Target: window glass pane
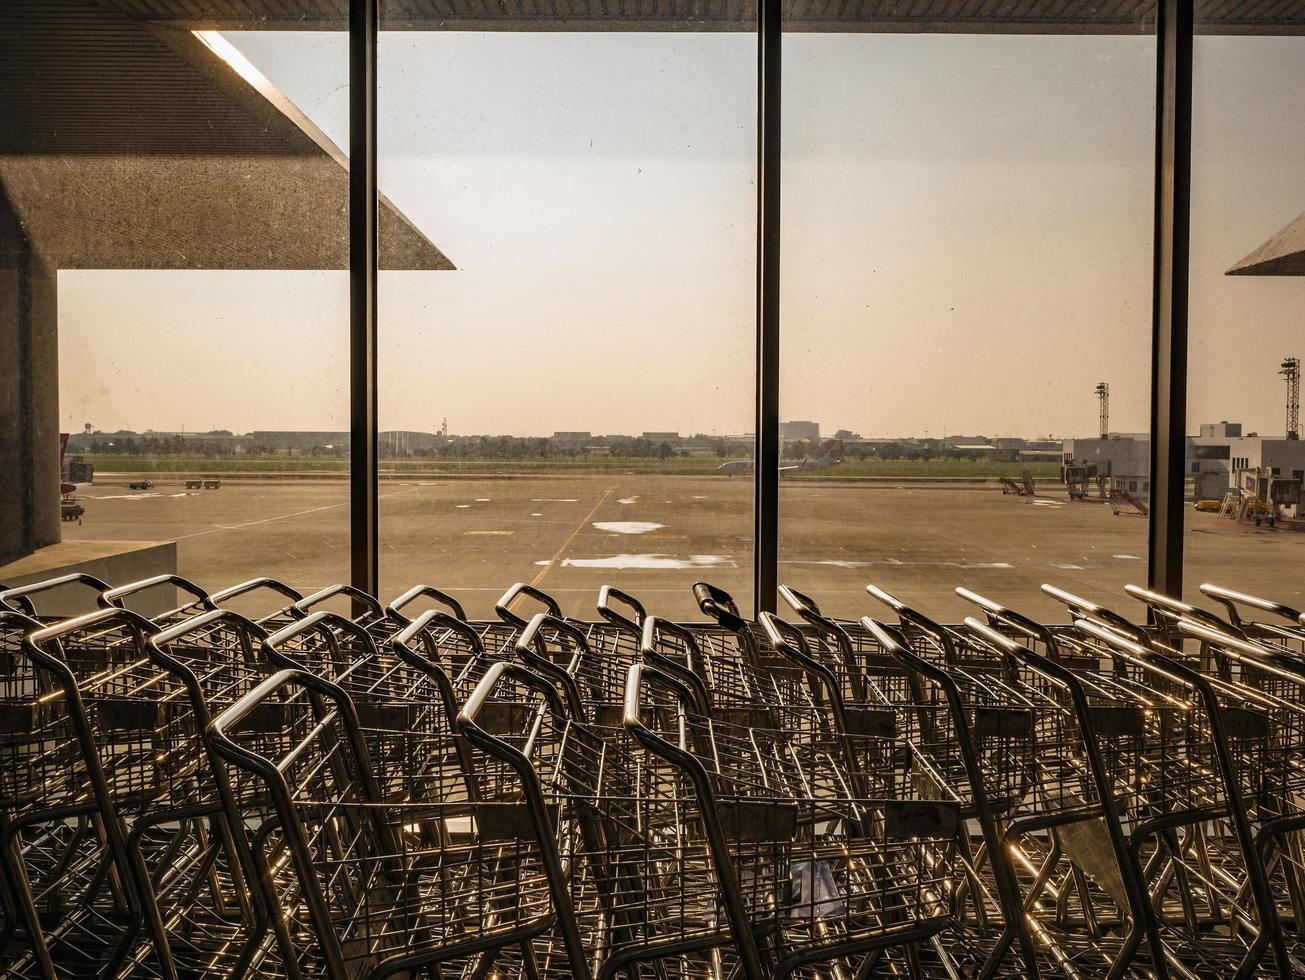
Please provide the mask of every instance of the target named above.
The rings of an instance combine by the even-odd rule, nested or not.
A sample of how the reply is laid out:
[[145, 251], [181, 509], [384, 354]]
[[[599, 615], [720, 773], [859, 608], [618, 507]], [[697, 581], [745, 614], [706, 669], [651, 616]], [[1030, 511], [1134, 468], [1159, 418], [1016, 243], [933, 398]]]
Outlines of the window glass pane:
[[[1145, 580], [1149, 451], [1149, 380], [1155, 45], [1151, 19], [1116, 22], [1080, 8], [1072, 19], [1001, 20], [1002, 5], [964, 22], [908, 16], [900, 4], [892, 15], [823, 30], [817, 10], [794, 4], [784, 38], [783, 200], [780, 580], [814, 596], [827, 611], [849, 617], [873, 610], [863, 586], [871, 581], [943, 620], [974, 610], [952, 594], [961, 584], [1034, 614], [1051, 613], [1038, 588], [1049, 580], [1088, 596], [1112, 595], [1124, 582]], [[1109, 384], [1108, 440], [1100, 437], [1097, 385]]]
[[745, 19], [700, 33], [678, 18], [650, 25], [615, 13], [554, 24], [484, 13], [455, 31], [419, 17], [382, 34], [380, 46], [380, 178], [394, 202], [428, 233], [447, 261], [425, 271], [382, 272], [380, 286], [381, 578], [386, 597], [421, 581], [454, 592], [473, 615], [492, 615], [494, 602], [513, 581], [530, 582], [558, 597], [569, 616], [593, 618], [597, 588], [608, 582], [640, 598], [651, 612], [684, 618], [695, 614], [690, 584], [703, 578], [726, 588], [750, 608], [752, 572], [752, 436], [754, 371], [756, 42]]
[[[318, 34], [284, 34], [261, 30], [295, 22], [294, 4], [282, 4], [276, 25], [217, 4], [43, 3], [16, 0], [0, 16], [7, 43], [0, 76], [6, 90], [0, 175], [5, 286], [0, 291], [6, 369], [19, 371], [19, 385], [4, 385], [18, 423], [3, 458], [6, 539], [0, 543], [0, 560], [27, 555], [0, 573], [0, 581], [39, 578], [74, 567], [89, 570], [115, 585], [172, 570], [211, 590], [264, 574], [306, 590], [339, 580], [348, 572], [347, 169], [346, 146], [347, 56], [343, 21]], [[60, 480], [60, 432], [69, 434]]]
[[1305, 203], [1305, 120], [1300, 111], [1305, 88], [1305, 26], [1285, 10], [1234, 34], [1220, 23], [1226, 5], [1198, 4], [1194, 60], [1188, 427], [1189, 437], [1184, 581], [1188, 598], [1201, 602], [1200, 583], [1211, 582], [1299, 606], [1305, 599], [1305, 548], [1296, 532], [1305, 528], [1299, 497], [1305, 470], [1305, 442], [1291, 410], [1292, 373], [1299, 377], [1298, 359], [1305, 356], [1305, 336], [1301, 329], [1305, 306]]

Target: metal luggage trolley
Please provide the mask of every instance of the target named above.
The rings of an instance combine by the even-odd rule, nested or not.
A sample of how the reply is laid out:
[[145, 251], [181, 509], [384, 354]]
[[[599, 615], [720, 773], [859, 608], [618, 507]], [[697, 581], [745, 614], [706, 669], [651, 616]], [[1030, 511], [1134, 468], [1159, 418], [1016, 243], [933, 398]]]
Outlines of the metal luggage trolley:
[[[604, 826], [611, 829], [599, 866], [625, 872], [626, 895], [633, 898], [624, 921], [645, 930], [670, 925], [664, 944], [674, 955], [677, 943], [713, 942], [715, 976], [736, 970], [749, 977], [822, 976], [842, 970], [866, 976], [879, 965], [893, 972], [914, 963], [917, 947], [949, 925], [947, 900], [957, 810], [944, 804], [858, 797], [849, 784], [838, 797], [810, 793], [810, 786], [831, 784], [838, 777], [810, 771], [831, 761], [826, 754], [807, 752], [787, 731], [731, 724], [699, 713], [696, 693], [674, 674], [651, 665], [634, 665], [629, 672], [624, 723], [627, 745], [608, 742], [613, 786], [595, 797]], [[680, 704], [674, 724], [663, 728], [648, 696], [654, 688], [673, 695]], [[608, 974], [654, 952], [645, 942], [627, 944], [608, 966]]]
[[[1232, 674], [1271, 703], [1264, 709], [1270, 729], [1270, 746], [1267, 752], [1244, 760], [1235, 752], [1244, 800], [1255, 831], [1256, 849], [1276, 904], [1290, 961], [1288, 970], [1293, 977], [1305, 973], [1305, 944], [1300, 929], [1305, 920], [1305, 766], [1305, 663], [1289, 646], [1266, 639], [1258, 643], [1231, 634], [1196, 619], [1180, 618], [1177, 626], [1185, 635], [1200, 642], [1204, 650], [1211, 651], [1223, 674]], [[1234, 741], [1233, 748], [1241, 749], [1240, 741]]]
[[42, 628], [41, 622], [7, 609], [0, 611], [0, 707], [6, 719], [0, 739], [0, 861], [6, 917], [4, 974], [15, 977], [96, 976], [105, 974], [133, 943], [142, 926], [125, 861], [125, 843], [119, 823], [103, 819], [86, 764], [90, 737], [81, 715], [68, 707], [76, 698], [76, 681], [61, 661], [25, 647], [23, 637]]
[[[254, 867], [287, 924], [286, 976], [337, 980], [407, 976], [524, 971], [527, 975], [583, 973], [584, 961], [575, 945], [575, 963], [539, 962], [533, 941], [548, 935], [557, 922], [574, 923], [559, 859], [558, 836], [543, 806], [522, 805], [530, 784], [496, 768], [479, 781], [473, 823], [465, 827], [466, 801], [445, 802], [420, 794], [391, 798], [373, 763], [362, 721], [352, 699], [341, 687], [306, 672], [287, 669], [272, 676], [220, 715], [210, 728], [210, 742], [228, 771], [234, 821], [257, 827], [250, 837]], [[272, 749], [263, 742], [259, 717], [268, 709], [278, 715], [280, 736]], [[244, 812], [242, 800], [270, 799], [274, 819], [262, 821], [262, 811]]]
[[868, 617], [862, 624], [915, 676], [915, 700], [898, 708], [912, 749], [908, 777], [923, 794], [951, 793], [977, 828], [977, 841], [961, 839], [968, 875], [954, 894], [962, 943], [939, 954], [974, 958], [980, 975], [1124, 976], [1144, 939], [1152, 937], [1147, 910], [1106, 786], [1106, 774], [1092, 771], [1091, 756], [1101, 751], [1094, 732], [1110, 719], [1123, 730], [1138, 724], [1143, 707], [1123, 687], [1081, 689], [1064, 665], [1019, 646], [977, 620], [967, 620], [964, 630], [940, 626], [873, 585], [868, 591], [896, 610], [903, 623], [895, 635]]
[[[30, 632], [22, 639], [22, 655], [35, 671], [27, 693], [30, 742], [5, 772], [26, 789], [28, 799], [15, 826], [43, 825], [64, 818], [64, 807], [91, 807], [89, 818], [96, 852], [89, 862], [62, 862], [49, 885], [71, 899], [83, 921], [104, 899], [99, 898], [111, 879], [124, 912], [111, 949], [90, 975], [114, 975], [133, 966], [149, 975], [176, 976], [157, 905], [147, 897], [152, 887], [133, 849], [164, 845], [177, 834], [168, 830], [158, 839], [130, 840], [131, 819], [150, 808], [170, 782], [193, 772], [193, 761], [165, 753], [166, 715], [153, 694], [142, 693], [159, 674], [143, 654], [145, 639], [157, 630], [151, 622], [125, 609], [108, 608]], [[34, 876], [28, 860], [33, 848], [21, 849], [15, 874], [17, 891], [31, 891]], [[31, 952], [42, 973], [59, 967], [56, 956], [37, 942]], [[78, 864], [92, 876], [82, 889], [64, 876]]]
[[1262, 967], [1284, 978], [1292, 975], [1272, 890], [1254, 837], [1255, 787], [1277, 758], [1273, 720], [1276, 699], [1246, 685], [1198, 670], [1199, 662], [1136, 627], [1126, 635], [1124, 618], [1071, 594], [1043, 587], [1069, 606], [1089, 649], [1108, 655], [1115, 671], [1166, 699], [1148, 716], [1130, 782], [1117, 781], [1115, 799], [1129, 827], [1131, 846], [1139, 858], [1156, 916], [1170, 947], [1179, 950], [1180, 960], [1172, 965], [1207, 975], [1249, 977]]

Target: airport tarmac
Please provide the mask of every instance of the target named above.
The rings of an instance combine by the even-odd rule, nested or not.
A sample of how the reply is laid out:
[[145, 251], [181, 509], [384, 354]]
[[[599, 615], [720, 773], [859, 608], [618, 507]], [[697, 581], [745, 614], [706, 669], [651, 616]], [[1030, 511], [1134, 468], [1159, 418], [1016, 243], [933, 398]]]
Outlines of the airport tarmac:
[[[459, 596], [472, 616], [490, 616], [497, 596], [514, 581], [527, 581], [556, 596], [567, 615], [592, 619], [598, 586], [609, 583], [642, 599], [650, 612], [681, 618], [697, 616], [689, 588], [698, 579], [720, 585], [750, 605], [752, 582], [752, 481], [742, 477], [599, 474], [387, 481], [381, 484], [381, 592], [387, 600], [417, 582], [433, 585]], [[863, 587], [873, 581], [937, 618], [953, 621], [973, 611], [951, 592], [961, 584], [1037, 616], [1059, 617], [1061, 611], [1037, 591], [1042, 582], [1054, 582], [1090, 598], [1125, 606], [1118, 593], [1126, 582], [1145, 582], [1147, 521], [1141, 516], [1116, 516], [1105, 502], [1073, 502], [1051, 491], [1032, 499], [1003, 494], [993, 485], [859, 483], [834, 479], [786, 481], [781, 486], [781, 581], [811, 595], [831, 614], [850, 617], [877, 611]], [[156, 487], [144, 492], [127, 489], [135, 474], [106, 474], [79, 494], [86, 508], [85, 523], [64, 525], [65, 539], [176, 540], [179, 573], [210, 589], [266, 574], [305, 590], [348, 579], [348, 484], [336, 479], [225, 479], [218, 490], [186, 491], [182, 474], [158, 475]], [[1187, 583], [1214, 581], [1304, 605], [1305, 538], [1290, 530], [1254, 529], [1189, 509]]]

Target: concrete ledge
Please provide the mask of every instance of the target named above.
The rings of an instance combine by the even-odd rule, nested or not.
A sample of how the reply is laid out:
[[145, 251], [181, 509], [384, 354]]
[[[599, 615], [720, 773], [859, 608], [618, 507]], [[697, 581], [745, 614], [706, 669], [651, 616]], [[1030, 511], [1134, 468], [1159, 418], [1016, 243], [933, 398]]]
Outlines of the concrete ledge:
[[[30, 555], [0, 566], [0, 583], [7, 587], [32, 584], [74, 572], [85, 572], [115, 587], [157, 575], [176, 573], [176, 542], [117, 540], [81, 541], [64, 542], [39, 549]], [[94, 594], [85, 587], [74, 585], [39, 594], [33, 600], [39, 613], [60, 616], [76, 615], [96, 608]], [[168, 586], [148, 590], [127, 603], [132, 608], [148, 617], [172, 610], [177, 605], [175, 588]]]

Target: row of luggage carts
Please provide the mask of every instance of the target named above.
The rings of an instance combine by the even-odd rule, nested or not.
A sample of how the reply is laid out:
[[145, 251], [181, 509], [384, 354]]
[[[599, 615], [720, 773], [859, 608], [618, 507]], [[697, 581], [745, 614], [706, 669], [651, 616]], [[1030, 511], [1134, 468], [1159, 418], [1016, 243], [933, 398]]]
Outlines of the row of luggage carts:
[[[872, 584], [859, 621], [833, 619], [797, 590], [781, 588], [786, 614], [746, 618], [728, 594], [703, 582], [693, 587], [704, 622], [670, 622], [611, 586], [599, 590], [595, 620], [568, 618], [553, 597], [522, 583], [507, 590], [492, 621], [470, 620], [454, 596], [419, 585], [387, 605], [346, 585], [307, 595], [265, 578], [211, 593], [174, 575], [114, 588], [86, 574], [0, 591], [0, 963], [6, 977], [289, 978], [548, 977], [727, 978], [1232, 977], [1305, 975], [1305, 836], [1305, 618], [1284, 605], [1209, 585], [1201, 588], [1219, 614], [1130, 585], [1121, 612], [1047, 585], [1066, 614], [1052, 626], [963, 588], [974, 615], [945, 626]], [[70, 619], [40, 614], [51, 591], [89, 588], [98, 609]], [[131, 611], [155, 589], [172, 588], [186, 604], [159, 616]], [[271, 612], [241, 615], [257, 599]]]

